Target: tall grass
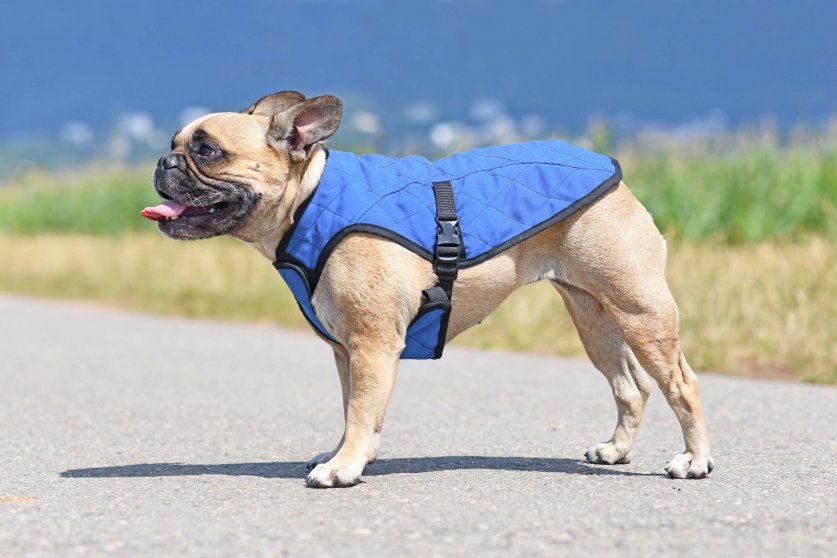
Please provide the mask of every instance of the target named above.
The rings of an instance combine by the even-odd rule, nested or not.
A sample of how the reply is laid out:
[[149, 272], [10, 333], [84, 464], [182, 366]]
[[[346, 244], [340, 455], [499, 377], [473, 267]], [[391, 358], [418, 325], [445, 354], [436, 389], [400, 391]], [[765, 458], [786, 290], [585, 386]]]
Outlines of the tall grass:
[[139, 211], [146, 206], [160, 201], [152, 189], [149, 169], [109, 169], [104, 171], [86, 170], [65, 175], [34, 172], [24, 175], [5, 187], [0, 188], [0, 231], [28, 234], [48, 232], [71, 232], [108, 235], [129, 231], [154, 230], [147, 221], [139, 217]]
[[792, 239], [812, 232], [833, 236], [837, 231], [837, 148], [813, 149], [766, 147], [752, 147], [724, 150], [718, 149], [694, 152], [662, 150], [648, 153], [627, 152], [622, 159], [626, 183], [649, 210], [661, 229], [680, 238], [695, 240], [711, 238], [733, 243], [752, 243], [770, 238]]

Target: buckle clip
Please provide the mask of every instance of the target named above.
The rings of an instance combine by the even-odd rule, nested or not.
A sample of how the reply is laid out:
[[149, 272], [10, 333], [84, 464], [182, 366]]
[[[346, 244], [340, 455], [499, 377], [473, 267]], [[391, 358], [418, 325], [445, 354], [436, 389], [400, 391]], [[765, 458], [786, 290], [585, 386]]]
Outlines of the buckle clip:
[[462, 245], [459, 234], [459, 225], [458, 220], [437, 220], [437, 234], [435, 250], [434, 266], [434, 270], [439, 277], [443, 277], [450, 280], [456, 279], [458, 272], [458, 261], [460, 257]]

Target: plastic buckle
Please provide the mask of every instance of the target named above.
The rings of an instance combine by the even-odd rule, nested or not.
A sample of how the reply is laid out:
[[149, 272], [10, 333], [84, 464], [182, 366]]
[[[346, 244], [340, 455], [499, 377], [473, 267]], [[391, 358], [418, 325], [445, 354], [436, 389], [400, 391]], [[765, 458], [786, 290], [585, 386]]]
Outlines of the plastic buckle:
[[438, 276], [450, 279], [455, 279], [458, 274], [458, 263], [461, 253], [461, 243], [459, 235], [458, 220], [446, 221], [437, 220], [438, 224], [434, 263], [434, 270]]

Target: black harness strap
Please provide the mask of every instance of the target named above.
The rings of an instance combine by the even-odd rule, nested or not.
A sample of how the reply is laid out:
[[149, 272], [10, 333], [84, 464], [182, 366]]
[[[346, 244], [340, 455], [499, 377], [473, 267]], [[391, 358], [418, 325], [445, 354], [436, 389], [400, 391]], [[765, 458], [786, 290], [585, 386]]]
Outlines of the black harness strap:
[[[433, 266], [439, 282], [438, 286], [424, 292], [429, 302], [440, 301], [440, 295], [445, 294], [447, 301], [451, 301], [453, 284], [458, 274], [459, 261], [462, 257], [463, 247], [454, 198], [451, 183], [447, 182], [433, 182], [433, 189], [436, 205], [436, 214], [437, 230]], [[442, 293], [432, 291], [440, 288]]]
[[437, 221], [457, 221], [458, 217], [456, 211], [454, 196], [450, 182], [447, 181], [443, 182], [433, 182], [433, 190], [436, 203], [436, 217]]
[[450, 299], [448, 295], [445, 291], [439, 284], [435, 286], [426, 290], [422, 293], [426, 299], [427, 304], [444, 303], [449, 303]]

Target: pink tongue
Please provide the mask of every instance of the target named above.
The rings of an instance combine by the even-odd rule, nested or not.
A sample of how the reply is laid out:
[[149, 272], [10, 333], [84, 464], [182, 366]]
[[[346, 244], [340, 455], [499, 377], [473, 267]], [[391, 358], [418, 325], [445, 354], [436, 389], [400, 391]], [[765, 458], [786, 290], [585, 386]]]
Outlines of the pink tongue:
[[172, 218], [177, 217], [183, 213], [186, 210], [187, 206], [178, 202], [170, 200], [153, 207], [147, 207], [141, 211], [141, 216], [154, 221], [158, 221], [164, 218]]

